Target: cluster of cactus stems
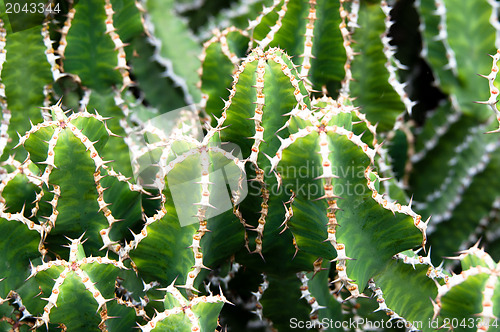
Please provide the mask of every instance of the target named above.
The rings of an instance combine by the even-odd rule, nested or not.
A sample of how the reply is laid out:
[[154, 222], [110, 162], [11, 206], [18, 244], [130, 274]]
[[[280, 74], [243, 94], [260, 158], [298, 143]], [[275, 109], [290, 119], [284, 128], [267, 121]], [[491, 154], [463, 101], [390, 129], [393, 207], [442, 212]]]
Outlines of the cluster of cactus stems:
[[[225, 9], [215, 2], [199, 0], [50, 0], [43, 4], [58, 11], [34, 27], [12, 31], [17, 16], [6, 12], [8, 1], [0, 2], [0, 152], [0, 330], [97, 331], [281, 331], [314, 329], [321, 331], [379, 329], [498, 331], [500, 307], [500, 180], [500, 118], [497, 77], [500, 49], [489, 60], [486, 55], [500, 48], [499, 5], [497, 1], [429, 0], [402, 1], [336, 0], [232, 0]], [[394, 37], [406, 33], [415, 36], [405, 43]], [[429, 72], [429, 80], [421, 84], [422, 72]]]

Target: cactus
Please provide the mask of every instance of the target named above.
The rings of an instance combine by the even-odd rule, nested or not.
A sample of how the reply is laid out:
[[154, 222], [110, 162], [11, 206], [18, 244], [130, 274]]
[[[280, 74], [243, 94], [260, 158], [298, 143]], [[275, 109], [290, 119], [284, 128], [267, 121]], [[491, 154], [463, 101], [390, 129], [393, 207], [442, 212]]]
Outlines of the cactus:
[[50, 1], [36, 3], [46, 16], [27, 12], [31, 2], [0, 1], [0, 147], [2, 152], [0, 174], [0, 280], [0, 329], [7, 330], [134, 331], [227, 331], [400, 329], [429, 331], [439, 328], [490, 331], [499, 330], [498, 189], [500, 112], [497, 107], [497, 76], [500, 44], [497, 1], [489, 0], [470, 2], [454, 0], [379, 1], [339, 0], [265, 0], [216, 2], [184, 0], [112, 0]]

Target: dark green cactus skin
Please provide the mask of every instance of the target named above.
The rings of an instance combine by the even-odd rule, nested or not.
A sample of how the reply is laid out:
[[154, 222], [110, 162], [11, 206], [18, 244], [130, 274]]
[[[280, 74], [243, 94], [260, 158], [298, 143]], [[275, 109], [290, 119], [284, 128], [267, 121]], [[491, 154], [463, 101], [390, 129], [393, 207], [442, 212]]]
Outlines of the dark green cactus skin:
[[[497, 331], [500, 323], [499, 240], [499, 139], [496, 77], [500, 52], [485, 57], [499, 47], [498, 4], [494, 1], [425, 0], [405, 2], [342, 0], [267, 0], [214, 2], [183, 0], [89, 0], [47, 2], [54, 14], [35, 27], [14, 32], [8, 2], [0, 2], [0, 149], [0, 330], [99, 331], [231, 331], [301, 330], [340, 331], [378, 327], [391, 332], [393, 327], [430, 331], [440, 327], [464, 330]], [[414, 54], [408, 58], [395, 44], [402, 11], [420, 22], [406, 29], [421, 36], [422, 44], [413, 43]], [[427, 109], [415, 73], [422, 70], [424, 62], [433, 77], [432, 85], [443, 97], [435, 110]]]

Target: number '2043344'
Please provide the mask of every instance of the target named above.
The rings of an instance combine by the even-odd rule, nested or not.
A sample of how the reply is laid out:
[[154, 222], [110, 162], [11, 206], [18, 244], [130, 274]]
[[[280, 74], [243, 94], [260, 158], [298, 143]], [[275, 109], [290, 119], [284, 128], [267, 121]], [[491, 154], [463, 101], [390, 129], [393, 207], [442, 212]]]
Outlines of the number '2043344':
[[22, 4], [18, 3], [6, 2], [5, 5], [7, 14], [16, 14], [23, 13], [27, 14], [29, 13], [33, 14], [38, 13], [46, 15], [51, 14], [57, 14], [60, 12], [59, 3], [51, 5], [50, 3], [46, 4], [42, 2], [36, 3], [26, 3]]
[[451, 328], [453, 329], [461, 327], [464, 328], [482, 328], [486, 330], [493, 326], [496, 328], [500, 325], [497, 319], [486, 320], [483, 318], [476, 317], [478, 318], [465, 318], [461, 319], [455, 318], [449, 319], [451, 318], [444, 318], [443, 323], [445, 328]]

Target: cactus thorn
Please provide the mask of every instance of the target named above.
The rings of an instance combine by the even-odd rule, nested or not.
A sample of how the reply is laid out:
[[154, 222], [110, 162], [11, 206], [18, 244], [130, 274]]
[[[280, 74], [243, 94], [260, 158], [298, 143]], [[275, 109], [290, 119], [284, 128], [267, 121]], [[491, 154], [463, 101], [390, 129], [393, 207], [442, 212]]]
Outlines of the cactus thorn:
[[434, 321], [437, 317], [439, 314], [441, 307], [441, 305], [437, 303], [430, 297], [429, 298], [432, 304], [433, 308], [433, 315], [431, 320]]
[[[488, 105], [491, 103], [488, 101], [473, 101], [473, 103], [480, 104]], [[497, 99], [493, 104], [495, 104], [499, 101]]]
[[50, 301], [50, 298], [41, 298], [39, 299], [44, 300], [51, 304], [57, 308], [57, 304], [53, 302]]
[[263, 255], [261, 250], [256, 250], [258, 249], [254, 250], [255, 251], [251, 252], [253, 254], [258, 253], [264, 262], [265, 263], [266, 261]]
[[329, 283], [332, 284], [332, 285], [338, 282], [341, 282], [343, 280], [339, 278], [338, 278], [334, 280]]

